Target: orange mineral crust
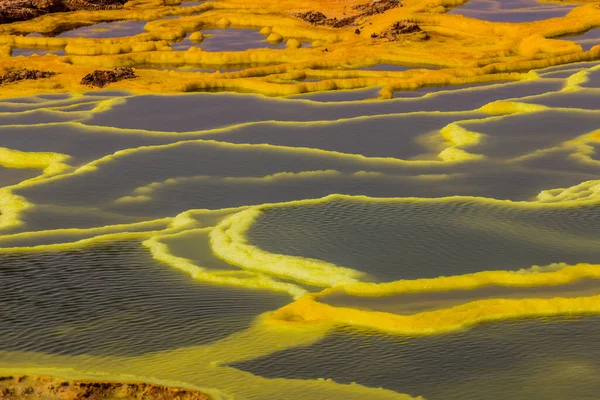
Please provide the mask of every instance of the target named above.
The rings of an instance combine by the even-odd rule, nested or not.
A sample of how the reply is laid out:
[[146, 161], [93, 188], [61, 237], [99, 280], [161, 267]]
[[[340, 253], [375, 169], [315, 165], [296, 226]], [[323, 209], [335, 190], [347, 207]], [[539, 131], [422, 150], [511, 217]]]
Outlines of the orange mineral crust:
[[[15, 93], [68, 92], [89, 90], [81, 84], [82, 77], [95, 71], [129, 66], [135, 70], [137, 78], [110, 84], [117, 89], [128, 89], [135, 93], [219, 91], [250, 92], [274, 97], [341, 89], [381, 87], [380, 98], [389, 98], [397, 91], [413, 90], [422, 87], [536, 79], [529, 70], [572, 62], [597, 60], [600, 56], [599, 46], [584, 51], [576, 42], [556, 38], [563, 35], [582, 33], [600, 24], [600, 9], [598, 3], [581, 4], [561, 17], [522, 23], [493, 22], [447, 13], [451, 8], [463, 5], [462, 1], [433, 0], [426, 3], [414, 0], [346, 1], [269, 1], [261, 2], [226, 0], [183, 7], [177, 2], [156, 0], [144, 2], [132, 0], [123, 6], [106, 9], [48, 13], [29, 20], [0, 25], [0, 73], [32, 67], [57, 74], [50, 78], [2, 85], [1, 97], [12, 97]], [[202, 39], [242, 29], [241, 40], [259, 32], [263, 35], [263, 46], [247, 49], [204, 49]], [[140, 30], [120, 35], [102, 35], [102, 26], [94, 30], [94, 25], [116, 21], [137, 21]], [[393, 71], [364, 70], [374, 64], [393, 64], [411, 67]], [[82, 37], [63, 33], [83, 26], [92, 33]], [[49, 55], [18, 56], [23, 50], [55, 52]], [[278, 48], [269, 48], [269, 43], [281, 43]]]

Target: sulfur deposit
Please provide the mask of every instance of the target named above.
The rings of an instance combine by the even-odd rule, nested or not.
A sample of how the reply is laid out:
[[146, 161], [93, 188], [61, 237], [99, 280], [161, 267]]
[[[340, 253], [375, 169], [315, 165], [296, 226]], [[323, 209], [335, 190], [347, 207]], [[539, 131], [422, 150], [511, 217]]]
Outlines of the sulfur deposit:
[[594, 398], [600, 391], [597, 335], [600, 303], [600, 2], [516, 2], [445, 0], [250, 1], [110, 0], [10, 0], [0, 5], [0, 297], [0, 399], [301, 400], [465, 400]]
[[[36, 89], [24, 85], [2, 90], [2, 97], [11, 97], [14, 93], [65, 92], [82, 90], [77, 86], [81, 77], [99, 68], [134, 67], [141, 79], [119, 83], [116, 87], [131, 90], [135, 93], [154, 92], [170, 93], [224, 90], [282, 96], [338, 89], [356, 89], [381, 86], [380, 98], [390, 98], [395, 92], [423, 87], [532, 79], [528, 70], [573, 62], [597, 60], [600, 56], [598, 46], [586, 51], [572, 41], [555, 39], [562, 35], [582, 33], [600, 24], [600, 10], [597, 3], [580, 4], [563, 17], [524, 23], [490, 22], [446, 13], [451, 9], [463, 5], [461, 1], [438, 0], [425, 4], [416, 0], [399, 1], [301, 2], [271, 1], [256, 3], [238, 0], [207, 2], [191, 7], [180, 8], [179, 2], [155, 0], [148, 2], [130, 1], [124, 5], [105, 2], [92, 2], [87, 6], [53, 5], [42, 10], [64, 9], [73, 12], [41, 14], [42, 5], [17, 2], [23, 13], [36, 14], [35, 18], [0, 25], [0, 44], [8, 54], [22, 48], [65, 50], [65, 56], [19, 57], [4, 56], [0, 64], [3, 70], [31, 67], [57, 72], [55, 77]], [[207, 52], [178, 50], [176, 45], [189, 35], [196, 43], [201, 30], [214, 28], [268, 30], [269, 42], [284, 40], [294, 44], [284, 50], [258, 49]], [[54, 36], [68, 30], [117, 20], [145, 21], [144, 32], [129, 36], [101, 38], [86, 38]], [[360, 70], [373, 63], [410, 65], [415, 68], [403, 72]], [[185, 71], [190, 68], [206, 70], [241, 66], [238, 71], [219, 73]], [[295, 41], [312, 44], [309, 48], [297, 45]], [[172, 71], [165, 74], [155, 68], [167, 68]]]
[[46, 399], [50, 400], [75, 399], [118, 399], [129, 400], [140, 399], [163, 400], [177, 398], [183, 400], [209, 400], [208, 396], [192, 390], [170, 388], [158, 385], [131, 382], [127, 383], [99, 382], [69, 381], [45, 376], [13, 376], [9, 377], [0, 377], [0, 392], [5, 400], [11, 400]]

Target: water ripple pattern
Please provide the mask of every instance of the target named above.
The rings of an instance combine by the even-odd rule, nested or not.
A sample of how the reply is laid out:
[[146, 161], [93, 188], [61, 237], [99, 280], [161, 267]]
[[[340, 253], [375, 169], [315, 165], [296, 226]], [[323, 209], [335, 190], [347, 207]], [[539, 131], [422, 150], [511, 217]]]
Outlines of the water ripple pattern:
[[[493, 81], [456, 80], [425, 62], [421, 66], [375, 58], [292, 75], [280, 70], [276, 82], [253, 86], [262, 68], [238, 72], [257, 76], [240, 79], [252, 93], [204, 93], [233, 88], [223, 83], [230, 72], [211, 72], [220, 83], [200, 93], [140, 93], [116, 84], [112, 90], [65, 93], [23, 92], [0, 101], [0, 369], [1, 373], [87, 374], [113, 380], [147, 380], [200, 388], [216, 399], [488, 400], [501, 399], [588, 400], [598, 394], [598, 316], [600, 307], [600, 68], [593, 53], [546, 64], [522, 60], [521, 73], [503, 73], [499, 63]], [[73, 69], [87, 57], [67, 36], [86, 33], [111, 45], [116, 54], [98, 59], [99, 64], [124, 57], [137, 66], [141, 52], [126, 53], [119, 38], [107, 37], [119, 25], [134, 35], [163, 35], [166, 64], [185, 53], [227, 58], [232, 66], [249, 54], [268, 54], [280, 69], [290, 46], [246, 50], [248, 44], [269, 47], [255, 25], [224, 28], [206, 23], [227, 12], [208, 1], [161, 7], [161, 12], [141, 11], [134, 23], [99, 20], [46, 42], [65, 44], [71, 65], [56, 56], [31, 57], [32, 62], [49, 59]], [[572, 10], [569, 5], [504, 3], [499, 10], [512, 16], [544, 18]], [[397, 74], [436, 76], [446, 84], [394, 86]], [[455, 5], [452, 13], [495, 13], [499, 3], [486, 1]], [[301, 85], [323, 85], [335, 90], [256, 94], [311, 79]], [[189, 33], [203, 29], [208, 34], [196, 50], [179, 51]], [[421, 16], [425, 22], [469, 19], [442, 13]], [[179, 14], [182, 30], [170, 37], [162, 24], [171, 24]], [[361, 85], [331, 83], [345, 74], [353, 74]], [[298, 37], [298, 54], [314, 54], [316, 44], [309, 46]], [[141, 74], [180, 75], [148, 66]], [[341, 51], [333, 42], [327, 53]], [[595, 39], [558, 38], [563, 41]]]

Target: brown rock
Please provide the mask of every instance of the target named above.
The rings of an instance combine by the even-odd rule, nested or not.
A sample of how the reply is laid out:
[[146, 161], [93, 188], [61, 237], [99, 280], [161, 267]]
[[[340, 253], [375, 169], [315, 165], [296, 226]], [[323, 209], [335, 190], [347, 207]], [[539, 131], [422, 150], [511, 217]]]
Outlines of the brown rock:
[[122, 80], [135, 78], [137, 77], [134, 72], [132, 68], [116, 68], [113, 70], [96, 70], [89, 74], [83, 77], [81, 84], [84, 85], [102, 88], [113, 82], [117, 82]]
[[21, 7], [21, 5], [31, 5], [31, 2], [20, 1], [18, 2], [11, 2], [10, 0], [7, 2], [0, 2], [0, 23], [7, 23], [28, 20], [39, 16], [44, 14], [45, 12], [34, 7]]
[[374, 39], [385, 39], [389, 41], [396, 41], [401, 39], [399, 38], [403, 35], [420, 32], [422, 31], [418, 24], [411, 21], [405, 20], [394, 22], [394, 24], [391, 27], [384, 31], [378, 34], [374, 33], [370, 36]]
[[44, 10], [48, 12], [55, 12], [62, 11], [63, 9], [63, 4], [61, 0], [32, 0], [32, 6], [40, 10]]
[[126, 0], [0, 0], [0, 24], [28, 20], [50, 13], [84, 10], [107, 10], [120, 8], [125, 4]]
[[369, 16], [383, 13], [391, 9], [404, 6], [399, 0], [372, 0], [368, 2], [369, 3], [354, 6], [354, 9], [360, 12], [362, 16]]
[[23, 80], [34, 80], [41, 79], [53, 76], [57, 73], [53, 72], [36, 70], [22, 69], [18, 69], [20, 70], [10, 71], [0, 76], [0, 85], [5, 84], [16, 82]]
[[342, 19], [332, 18], [327, 18], [323, 13], [316, 11], [311, 11], [297, 14], [295, 16], [305, 21], [317, 26], [327, 26], [335, 28], [341, 28], [346, 27], [354, 23], [359, 17], [358, 15], [356, 16], [347, 17]]
[[347, 17], [339, 20], [336, 18], [327, 19], [323, 24], [334, 28], [343, 28], [351, 25], [355, 23], [355, 21], [360, 17], [358, 16], [350, 16], [352, 17]]
[[66, 11], [73, 11], [86, 10], [91, 11], [104, 10], [119, 9], [125, 4], [126, 0], [62, 0], [65, 7]]
[[354, 9], [359, 12], [359, 14], [339, 19], [335, 18], [328, 18], [322, 13], [318, 11], [312, 11], [296, 14], [297, 17], [316, 26], [327, 26], [335, 28], [344, 28], [353, 25], [360, 18], [382, 13], [390, 9], [403, 6], [399, 0], [372, 0], [368, 3], [355, 6]]
[[308, 11], [308, 12], [296, 14], [296, 18], [297, 17], [301, 19], [314, 25], [318, 25], [320, 24], [328, 18], [322, 13], [317, 11]]

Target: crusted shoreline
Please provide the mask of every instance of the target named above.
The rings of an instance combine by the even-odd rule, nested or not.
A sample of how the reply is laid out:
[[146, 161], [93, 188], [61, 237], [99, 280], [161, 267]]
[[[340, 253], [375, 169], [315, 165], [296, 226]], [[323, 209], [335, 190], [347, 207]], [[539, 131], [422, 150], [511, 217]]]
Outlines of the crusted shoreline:
[[[1, 4], [86, 4], [94, 9], [45, 15], [28, 20], [0, 25], [0, 74], [27, 69], [54, 72], [53, 76], [43, 79], [25, 79], [2, 87], [0, 98], [47, 93], [81, 92], [87, 85], [80, 85], [82, 77], [100, 70], [106, 71], [118, 68], [134, 68], [137, 79], [105, 80], [113, 89], [128, 90], [133, 93], [180, 93], [226, 91], [281, 97], [334, 90], [350, 90], [380, 87], [377, 99], [390, 99], [398, 92], [434, 86], [464, 85], [536, 79], [529, 71], [569, 63], [600, 60], [600, 44], [584, 50], [578, 43], [561, 37], [585, 32], [600, 24], [600, 4], [585, 0], [562, 17], [525, 23], [499, 23], [446, 13], [449, 9], [464, 4], [465, 0], [437, 0], [424, 4], [418, 0], [349, 0], [345, 2], [325, 2], [321, 0], [305, 0], [301, 2], [266, 0], [259, 4], [245, 0], [209, 1], [189, 7], [180, 7], [181, 0], [131, 0], [124, 6], [119, 5], [125, 0], [10, 0]], [[264, 46], [236, 51], [206, 51], [198, 43], [176, 47], [188, 38], [192, 41], [209, 29], [251, 29], [265, 36]], [[92, 26], [117, 21], [136, 21], [144, 24], [141, 32], [114, 37], [58, 37], [56, 33], [82, 26]], [[403, 71], [367, 69], [376, 64], [388, 64], [406, 67]], [[268, 48], [269, 37], [287, 46], [276, 50]], [[18, 54], [24, 49], [38, 52], [29, 56]], [[566, 0], [571, 4], [580, 0]], [[62, 54], [50, 54], [60, 50]]]
[[11, 376], [0, 376], [0, 400], [57, 400], [112, 399], [135, 400], [139, 399], [150, 400], [166, 400], [170, 399], [189, 400], [210, 400], [209, 396], [201, 392], [182, 388], [175, 388], [143, 382], [120, 382], [67, 380], [49, 376], [23, 375], [15, 375]]

